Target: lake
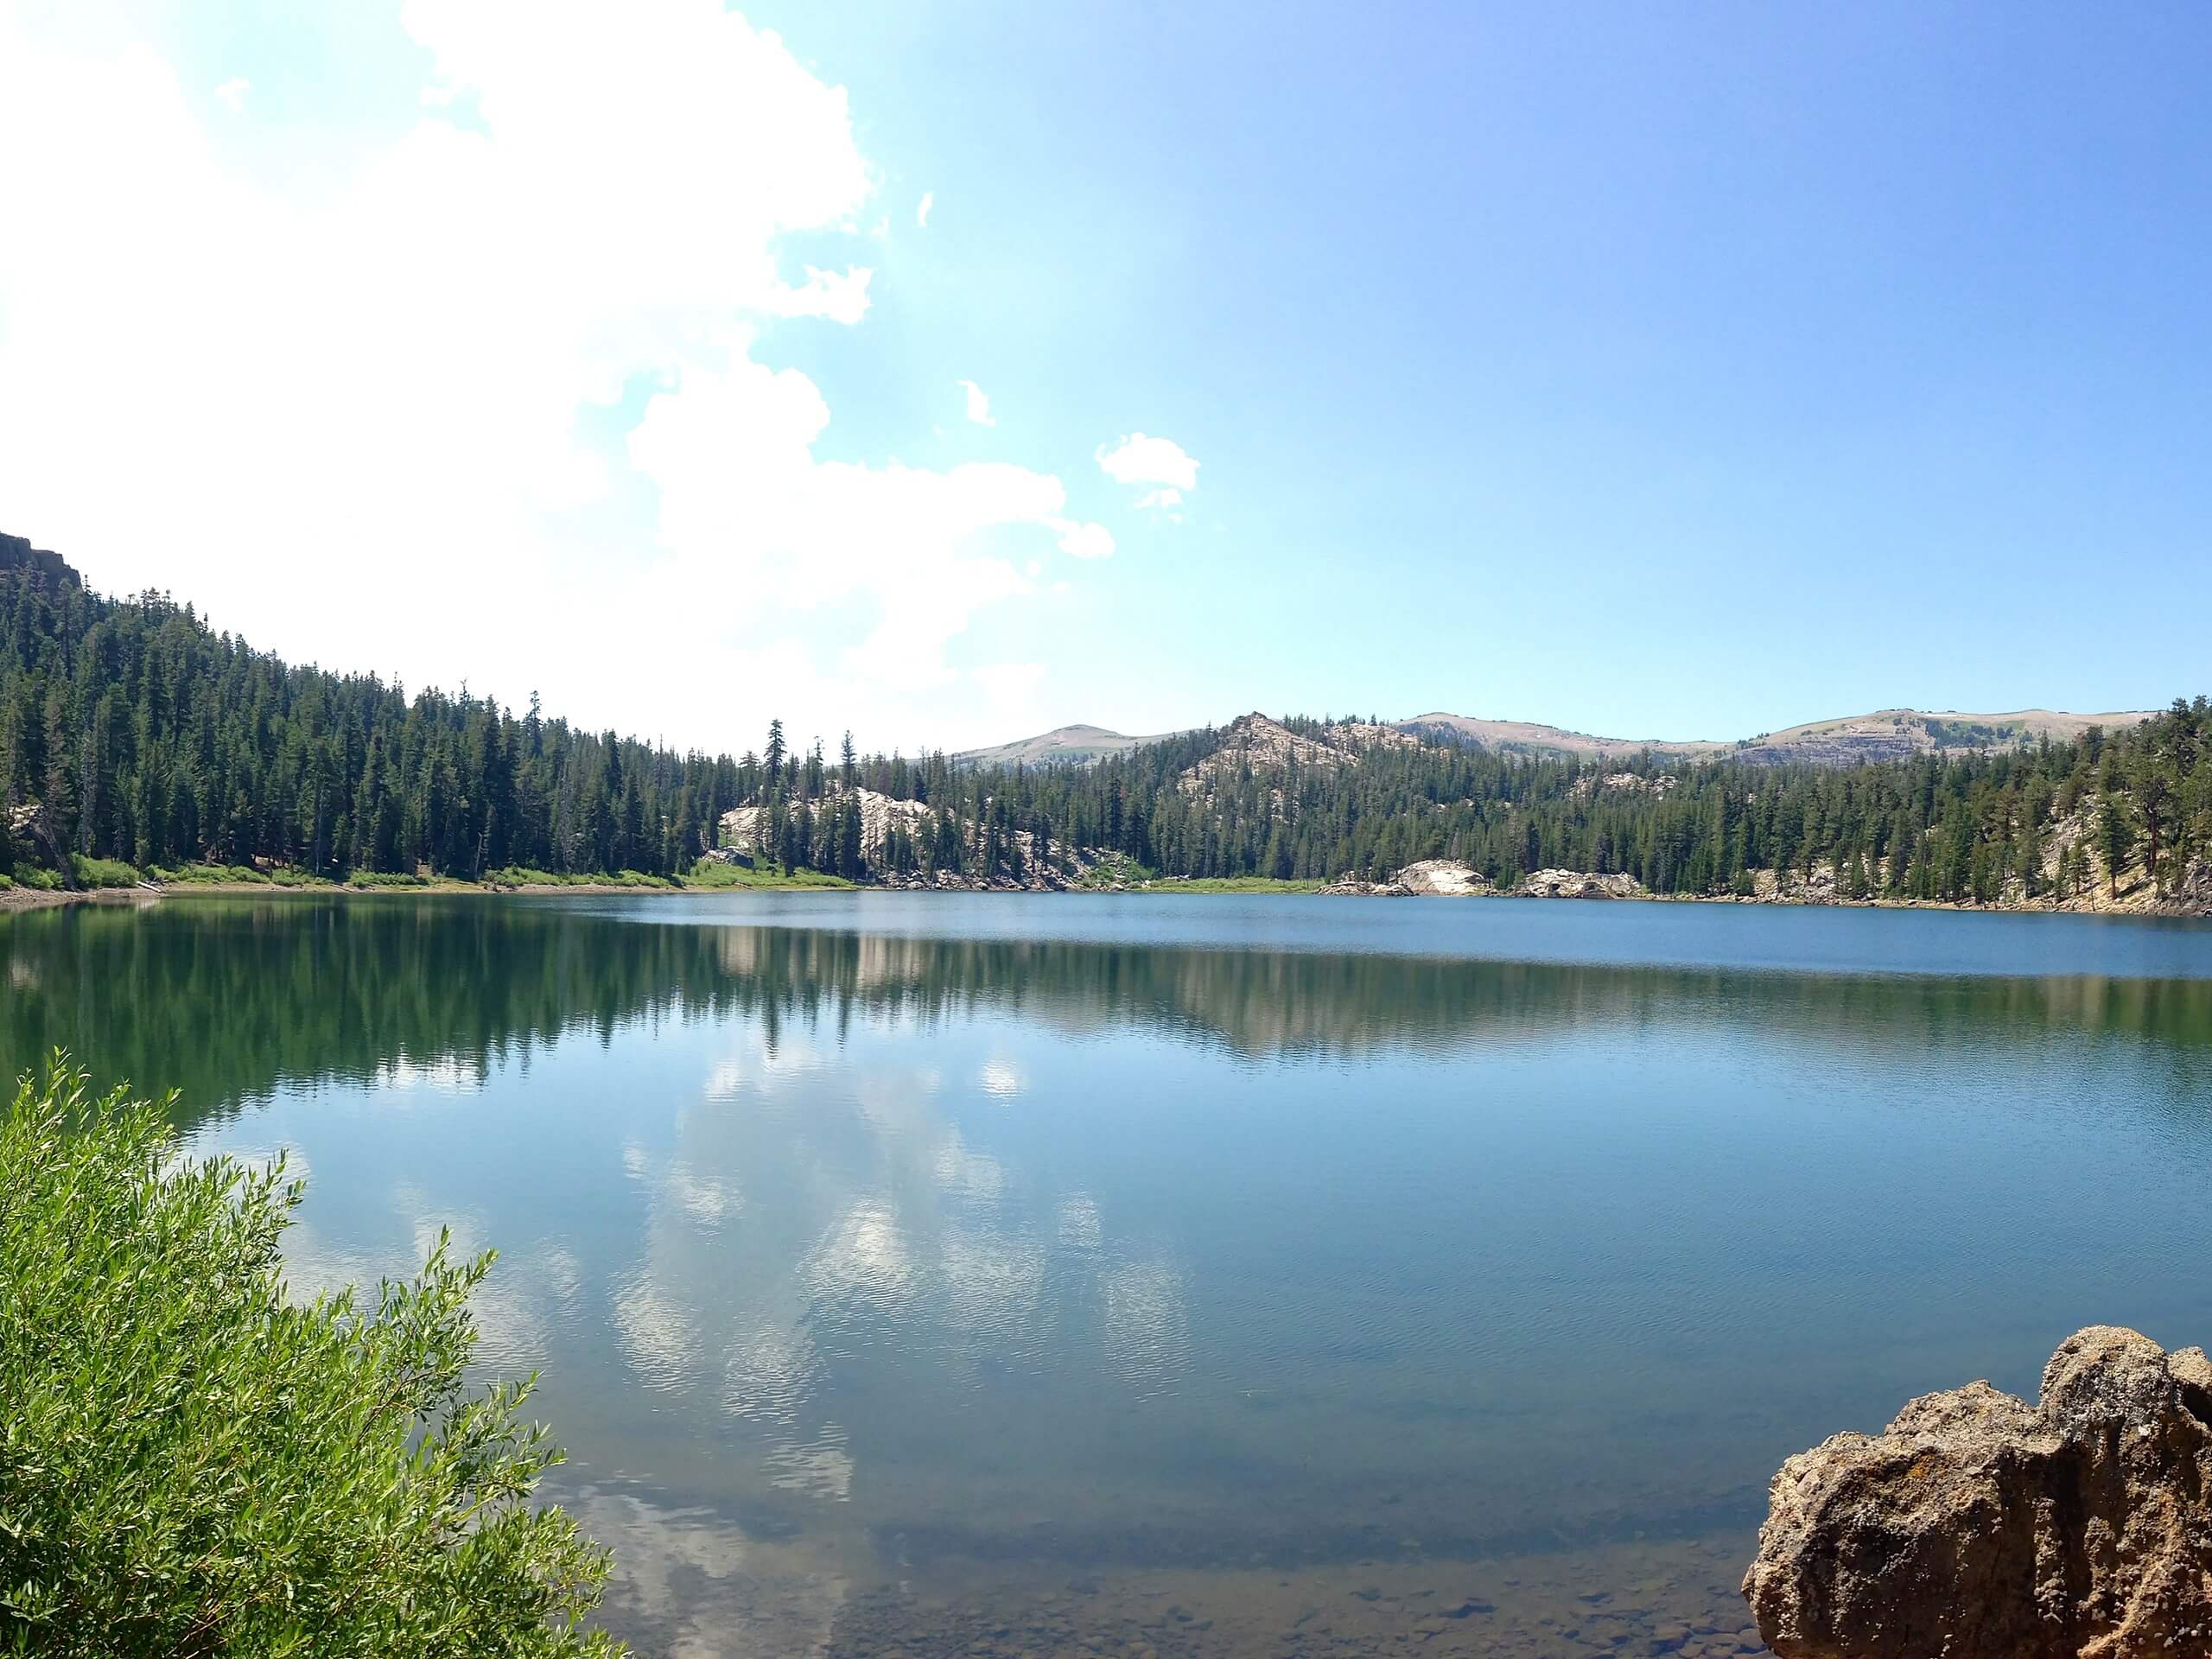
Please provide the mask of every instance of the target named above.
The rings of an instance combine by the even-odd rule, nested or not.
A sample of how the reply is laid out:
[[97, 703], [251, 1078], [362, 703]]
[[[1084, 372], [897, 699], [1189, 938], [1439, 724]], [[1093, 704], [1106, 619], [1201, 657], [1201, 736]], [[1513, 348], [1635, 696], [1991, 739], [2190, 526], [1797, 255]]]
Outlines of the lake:
[[503, 1253], [480, 1304], [487, 1369], [543, 1373], [538, 1407], [573, 1454], [550, 1486], [620, 1558], [605, 1622], [652, 1654], [1364, 1654], [1756, 1653], [1736, 1587], [1777, 1464], [1840, 1427], [1878, 1428], [1909, 1395], [1982, 1377], [2030, 1393], [2053, 1346], [2084, 1323], [2127, 1323], [2171, 1346], [2212, 1339], [2212, 926], [2054, 917], [1560, 901], [769, 893], [671, 898], [197, 898], [0, 917], [0, 1058], [12, 1073], [61, 1043], [107, 1077], [172, 1087], [194, 1148], [289, 1156], [310, 1184], [287, 1261], [303, 1289], [410, 1269], [441, 1229]]

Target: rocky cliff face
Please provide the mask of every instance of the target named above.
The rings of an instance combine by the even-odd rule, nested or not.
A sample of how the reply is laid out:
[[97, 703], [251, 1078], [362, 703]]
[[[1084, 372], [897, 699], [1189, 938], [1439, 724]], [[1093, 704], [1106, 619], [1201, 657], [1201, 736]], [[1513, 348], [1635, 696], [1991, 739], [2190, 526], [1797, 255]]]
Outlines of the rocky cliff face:
[[26, 569], [52, 583], [82, 586], [78, 572], [56, 553], [35, 548], [27, 538], [0, 534], [0, 575]]
[[2169, 1353], [2134, 1331], [2100, 1325], [2077, 1332], [2052, 1356], [2034, 1407], [1981, 1382], [1911, 1401], [1881, 1436], [1842, 1433], [1785, 1463], [1770, 1486], [1769, 1518], [1743, 1587], [1763, 1640], [1782, 1659], [2142, 1659], [2212, 1653], [2212, 1364], [2200, 1348]]

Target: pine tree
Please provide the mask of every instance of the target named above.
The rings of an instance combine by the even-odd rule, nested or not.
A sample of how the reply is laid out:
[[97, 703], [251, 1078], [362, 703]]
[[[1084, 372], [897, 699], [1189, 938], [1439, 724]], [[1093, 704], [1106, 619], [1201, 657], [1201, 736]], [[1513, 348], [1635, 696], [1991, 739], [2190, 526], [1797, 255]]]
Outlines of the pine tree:
[[772, 719], [763, 757], [766, 788], [773, 790], [779, 783], [786, 752], [784, 723], [779, 718]]
[[2109, 898], [2116, 900], [2119, 895], [2118, 876], [2133, 855], [2137, 832], [2133, 815], [2125, 798], [2111, 788], [2101, 794], [2095, 826], [2099, 849], [2106, 861]]

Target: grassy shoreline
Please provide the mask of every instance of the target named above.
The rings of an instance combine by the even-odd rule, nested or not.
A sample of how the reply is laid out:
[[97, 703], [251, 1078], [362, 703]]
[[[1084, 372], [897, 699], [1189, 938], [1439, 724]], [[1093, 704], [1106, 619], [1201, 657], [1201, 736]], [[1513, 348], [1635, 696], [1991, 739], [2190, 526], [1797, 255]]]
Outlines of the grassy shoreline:
[[1317, 880], [1291, 880], [1252, 876], [1214, 878], [1158, 878], [1128, 885], [1123, 891], [1156, 894], [1198, 893], [1220, 894], [1313, 894], [1327, 884]]
[[179, 870], [140, 870], [103, 860], [79, 871], [77, 887], [0, 880], [0, 912], [92, 902], [150, 902], [158, 899], [197, 894], [238, 896], [435, 894], [675, 894], [739, 891], [842, 890], [855, 886], [843, 879], [810, 871], [778, 872], [708, 864], [683, 877], [662, 877], [635, 872], [572, 875], [515, 868], [493, 872], [480, 880], [365, 873], [343, 881], [311, 877], [295, 871], [261, 872], [242, 867], [195, 866]]
[[[235, 897], [292, 894], [354, 897], [397, 894], [556, 895], [677, 895], [725, 892], [865, 891], [852, 881], [812, 871], [780, 873], [716, 864], [677, 879], [627, 872], [619, 875], [566, 875], [535, 870], [502, 870], [476, 882], [454, 878], [365, 874], [341, 883], [287, 872], [264, 873], [205, 865], [185, 871], [153, 871], [145, 878], [130, 866], [116, 866], [99, 871], [106, 883], [69, 889], [0, 880], [0, 914], [85, 903], [131, 904], [195, 894]], [[1599, 902], [1738, 905], [1803, 908], [1939, 910], [1997, 913], [2171, 918], [2177, 912], [2123, 902], [2063, 905], [2044, 900], [1986, 905], [1880, 897], [1860, 899], [1746, 897], [1734, 894], [1641, 893]], [[1076, 886], [1064, 890], [1073, 894], [1314, 896], [1325, 886], [1319, 881], [1256, 877], [1152, 879]], [[1493, 892], [1467, 896], [1505, 899], [1528, 895]]]

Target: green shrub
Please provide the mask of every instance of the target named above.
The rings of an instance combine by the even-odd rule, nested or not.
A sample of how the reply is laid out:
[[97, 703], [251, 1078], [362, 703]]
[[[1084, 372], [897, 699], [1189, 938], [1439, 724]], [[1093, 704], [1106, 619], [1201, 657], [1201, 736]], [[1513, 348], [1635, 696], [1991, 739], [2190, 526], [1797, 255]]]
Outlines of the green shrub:
[[466, 1302], [493, 1257], [454, 1264], [442, 1238], [419, 1276], [359, 1302], [351, 1290], [302, 1306], [286, 1294], [278, 1245], [302, 1192], [276, 1168], [181, 1158], [160, 1105], [91, 1094], [86, 1075], [56, 1054], [41, 1084], [21, 1081], [0, 1130], [0, 1652], [66, 1656], [609, 1656], [624, 1650], [580, 1623], [597, 1601], [608, 1561], [557, 1508], [533, 1508], [529, 1495], [558, 1454], [542, 1428], [517, 1421], [531, 1382], [470, 1389], [462, 1377], [476, 1335]]
[[417, 888], [430, 885], [429, 879], [414, 874], [365, 871], [355, 871], [349, 878], [347, 885], [358, 889]]
[[671, 878], [632, 870], [613, 873], [557, 873], [522, 867], [508, 867], [488, 872], [482, 877], [483, 885], [515, 887], [584, 887], [646, 888], [671, 888], [680, 884]]
[[58, 890], [64, 886], [58, 873], [50, 869], [18, 864], [14, 874], [18, 884], [29, 888], [44, 891]]
[[155, 868], [151, 873], [156, 879], [167, 885], [219, 884], [235, 885], [269, 885], [270, 877], [251, 866], [194, 863], [174, 868]]
[[86, 888], [127, 888], [136, 887], [143, 878], [137, 868], [119, 861], [73, 854], [68, 856], [76, 886]]
[[702, 889], [767, 888], [849, 888], [855, 885], [849, 880], [819, 871], [799, 869], [786, 872], [774, 868], [734, 866], [718, 861], [701, 859], [682, 877], [683, 887]]

